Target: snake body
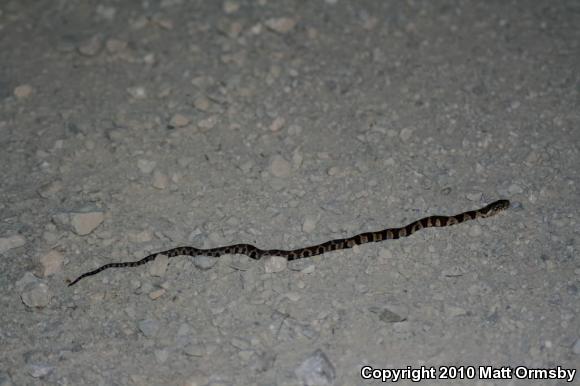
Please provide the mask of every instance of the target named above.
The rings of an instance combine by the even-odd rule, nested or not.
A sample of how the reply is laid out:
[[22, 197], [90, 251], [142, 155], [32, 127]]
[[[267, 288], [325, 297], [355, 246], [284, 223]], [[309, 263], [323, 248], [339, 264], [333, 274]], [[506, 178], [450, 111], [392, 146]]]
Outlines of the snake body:
[[320, 255], [327, 252], [352, 248], [356, 245], [406, 237], [424, 228], [449, 226], [480, 218], [486, 218], [494, 215], [509, 208], [511, 202], [502, 199], [491, 203], [484, 207], [477, 210], [468, 211], [452, 216], [442, 216], [436, 215], [423, 218], [399, 228], [389, 228], [379, 231], [362, 233], [348, 238], [336, 239], [312, 246], [291, 250], [281, 250], [277, 249], [265, 250], [250, 244], [238, 244], [206, 249], [201, 249], [190, 246], [182, 246], [149, 255], [137, 261], [129, 262], [109, 263], [81, 275], [69, 284], [70, 287], [88, 276], [95, 275], [110, 268], [136, 267], [154, 260], [158, 254], [162, 254], [170, 258], [183, 255], [190, 256], [198, 256], [203, 255], [217, 258], [225, 254], [244, 254], [256, 260], [269, 256], [284, 256], [288, 261]]

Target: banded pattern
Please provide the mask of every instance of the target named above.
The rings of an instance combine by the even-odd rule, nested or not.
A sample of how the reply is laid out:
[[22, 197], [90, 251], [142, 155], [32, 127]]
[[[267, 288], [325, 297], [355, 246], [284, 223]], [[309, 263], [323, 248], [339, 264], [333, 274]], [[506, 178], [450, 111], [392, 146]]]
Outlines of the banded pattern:
[[161, 253], [169, 258], [183, 255], [192, 256], [202, 255], [216, 257], [226, 254], [244, 254], [255, 260], [268, 256], [279, 256], [286, 257], [289, 261], [304, 258], [310, 257], [332, 251], [352, 248], [356, 245], [406, 237], [424, 228], [449, 226], [480, 218], [486, 218], [494, 215], [509, 208], [510, 204], [509, 200], [497, 200], [478, 210], [468, 211], [452, 216], [431, 216], [420, 219], [400, 228], [390, 228], [379, 231], [362, 233], [349, 238], [337, 239], [316, 245], [292, 250], [264, 250], [249, 244], [237, 244], [215, 248], [201, 249], [190, 246], [178, 247], [149, 255], [138, 261], [113, 263], [106, 264], [92, 271], [84, 273], [69, 284], [70, 287], [88, 276], [95, 275], [109, 268], [136, 267], [152, 261]]

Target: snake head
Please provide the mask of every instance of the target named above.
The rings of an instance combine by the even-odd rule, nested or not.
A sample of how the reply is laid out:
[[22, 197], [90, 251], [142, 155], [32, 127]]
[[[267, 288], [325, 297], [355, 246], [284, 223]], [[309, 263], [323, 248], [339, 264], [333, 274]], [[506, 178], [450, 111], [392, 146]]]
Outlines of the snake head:
[[501, 199], [491, 203], [482, 209], [481, 208], [481, 212], [484, 217], [488, 217], [496, 214], [502, 211], [507, 210], [510, 206], [510, 201], [505, 199]]

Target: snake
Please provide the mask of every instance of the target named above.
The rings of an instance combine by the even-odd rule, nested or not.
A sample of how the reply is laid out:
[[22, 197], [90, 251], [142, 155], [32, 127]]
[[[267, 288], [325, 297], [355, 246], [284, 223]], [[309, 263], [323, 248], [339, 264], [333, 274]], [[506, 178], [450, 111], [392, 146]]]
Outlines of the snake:
[[137, 267], [152, 261], [159, 255], [164, 255], [170, 258], [178, 256], [200, 256], [219, 257], [225, 254], [243, 254], [255, 260], [270, 256], [278, 256], [283, 257], [290, 261], [320, 255], [332, 251], [349, 249], [357, 245], [407, 237], [424, 228], [452, 226], [466, 221], [493, 216], [509, 208], [510, 200], [500, 199], [489, 204], [479, 209], [467, 211], [453, 216], [446, 216], [436, 215], [425, 217], [398, 228], [389, 228], [378, 231], [361, 233], [351, 237], [331, 240], [320, 244], [291, 250], [285, 250], [273, 249], [265, 250], [250, 244], [236, 244], [214, 248], [202, 249], [191, 246], [182, 246], [151, 254], [137, 261], [110, 263], [101, 266], [91, 271], [84, 273], [67, 285], [72, 286], [87, 277], [95, 275], [105, 270], [112, 268]]

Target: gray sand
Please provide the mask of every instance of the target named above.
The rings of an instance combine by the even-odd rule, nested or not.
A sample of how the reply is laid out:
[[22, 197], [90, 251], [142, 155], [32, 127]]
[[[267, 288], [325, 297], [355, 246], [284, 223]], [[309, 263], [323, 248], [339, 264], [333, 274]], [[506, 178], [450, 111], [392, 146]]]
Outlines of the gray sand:
[[[479, 366], [577, 369], [580, 362], [580, 264], [578, 257], [580, 158], [580, 3], [576, 1], [277, 1], [271, 0], [189, 1], [183, 0], [83, 2], [6, 0], [0, 9], [0, 385], [354, 385], [382, 383], [360, 378], [363, 365], [379, 369], [434, 368], [441, 377], [440, 366], [452, 366], [455, 379], [441, 384], [524, 385], [530, 382], [512, 375], [506, 381], [482, 379]], [[178, 257], [134, 268], [110, 269], [68, 288], [66, 282], [105, 263], [137, 260], [149, 254], [183, 244], [206, 248], [245, 242], [264, 248], [291, 249], [407, 223], [432, 214], [450, 215], [481, 207], [498, 198], [509, 198], [513, 206], [504, 214], [451, 227], [423, 230], [407, 238], [372, 244], [289, 263], [274, 259], [255, 261], [243, 255], [227, 255], [218, 259]], [[562, 380], [541, 380], [537, 384], [567, 384]]]

